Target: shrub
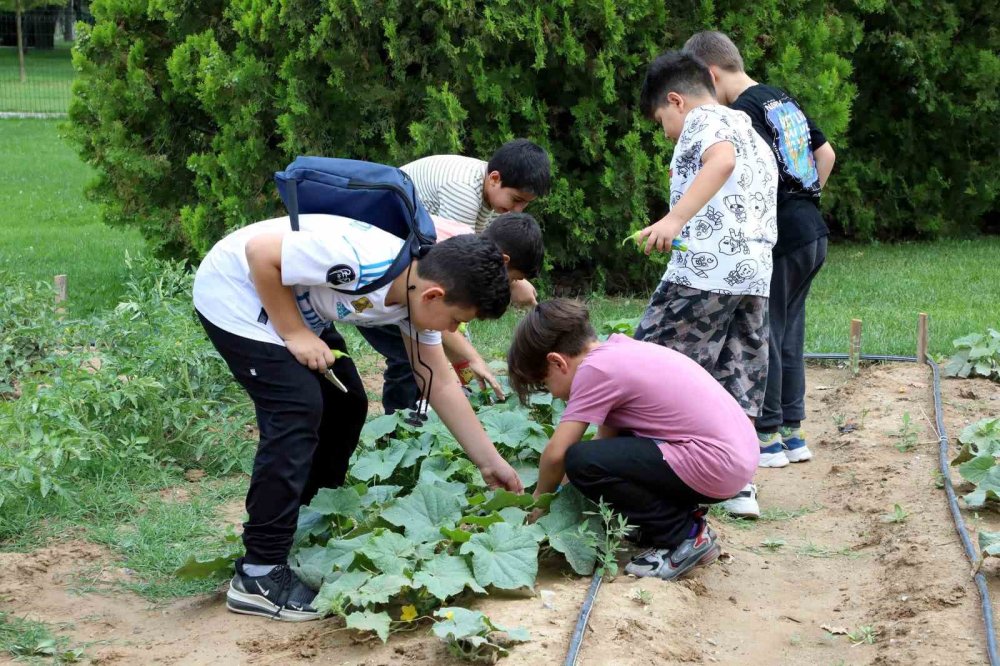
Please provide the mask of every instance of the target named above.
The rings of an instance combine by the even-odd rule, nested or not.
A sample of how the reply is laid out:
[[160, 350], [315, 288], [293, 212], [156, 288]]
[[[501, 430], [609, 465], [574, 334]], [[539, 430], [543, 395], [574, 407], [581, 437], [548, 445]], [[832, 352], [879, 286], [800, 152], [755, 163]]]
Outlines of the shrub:
[[430, 153], [453, 152], [485, 157], [510, 137], [527, 136], [550, 150], [556, 171], [552, 193], [532, 209], [543, 224], [551, 267], [584, 276], [590, 286], [648, 290], [662, 270], [662, 261], [638, 261], [615, 241], [666, 212], [670, 146], [657, 129], [636, 112], [638, 90], [648, 60], [667, 48], [678, 48], [693, 31], [714, 26], [729, 32], [742, 48], [751, 73], [792, 90], [838, 146], [847, 124], [855, 91], [848, 57], [862, 38], [856, 19], [819, 4], [800, 0], [663, 4], [660, 0], [572, 3], [371, 0], [274, 3], [208, 0], [94, 0], [95, 26], [83, 27], [75, 58], [80, 72], [71, 109], [72, 133], [86, 158], [101, 174], [93, 189], [109, 223], [139, 226], [162, 254], [195, 260], [229, 229], [282, 211], [270, 175], [298, 154], [318, 154], [399, 163]]

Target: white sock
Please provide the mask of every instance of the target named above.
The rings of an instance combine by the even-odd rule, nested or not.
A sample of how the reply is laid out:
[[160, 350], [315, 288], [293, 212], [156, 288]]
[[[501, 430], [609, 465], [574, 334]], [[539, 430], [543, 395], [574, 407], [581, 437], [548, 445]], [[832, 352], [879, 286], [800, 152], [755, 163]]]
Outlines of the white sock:
[[243, 567], [245, 574], [251, 577], [257, 577], [266, 575], [278, 565], [271, 564], [267, 565], [253, 564], [244, 564]]

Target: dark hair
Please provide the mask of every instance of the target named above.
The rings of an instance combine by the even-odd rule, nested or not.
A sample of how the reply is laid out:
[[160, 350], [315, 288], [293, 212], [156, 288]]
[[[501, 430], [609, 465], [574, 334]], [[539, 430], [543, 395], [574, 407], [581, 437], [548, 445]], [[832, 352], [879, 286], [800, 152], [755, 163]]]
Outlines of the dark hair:
[[544, 149], [527, 139], [520, 138], [505, 143], [493, 155], [487, 163], [487, 173], [496, 171], [500, 174], [502, 186], [516, 189], [540, 197], [548, 194], [550, 187], [550, 164], [548, 155]]
[[493, 241], [471, 234], [463, 234], [445, 240], [432, 246], [427, 253], [417, 264], [417, 275], [423, 279], [434, 281], [444, 288], [446, 303], [474, 307], [479, 319], [496, 319], [502, 316], [510, 303], [510, 290], [507, 273], [501, 251]]
[[508, 354], [508, 370], [510, 385], [524, 404], [530, 394], [544, 389], [543, 383], [548, 367], [547, 355], [552, 352], [573, 356], [581, 354], [589, 343], [596, 340], [596, 333], [590, 322], [588, 308], [578, 301], [566, 299], [556, 299], [540, 303], [528, 313], [516, 328]]
[[659, 56], [648, 66], [640, 97], [640, 110], [647, 117], [653, 120], [655, 111], [666, 103], [666, 97], [671, 92], [687, 95], [708, 94], [715, 98], [715, 89], [708, 67], [697, 57], [689, 53], [678, 51], [670, 51]]
[[722, 32], [714, 31], [702, 31], [691, 36], [684, 45], [683, 50], [699, 58], [708, 66], [715, 66], [730, 72], [744, 72], [743, 60], [738, 49], [729, 37]]
[[529, 279], [536, 277], [541, 271], [544, 255], [544, 248], [541, 230], [536, 220], [528, 213], [511, 212], [497, 216], [480, 235], [496, 243], [502, 253], [509, 256], [508, 270], [516, 270], [521, 272]]

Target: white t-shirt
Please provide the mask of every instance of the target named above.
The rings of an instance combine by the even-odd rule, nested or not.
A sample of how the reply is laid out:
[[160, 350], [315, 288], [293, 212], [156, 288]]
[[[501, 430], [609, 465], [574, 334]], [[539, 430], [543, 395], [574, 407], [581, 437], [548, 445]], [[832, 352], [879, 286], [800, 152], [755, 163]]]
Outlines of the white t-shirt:
[[456, 155], [436, 155], [423, 158], [400, 167], [413, 181], [419, 197], [429, 213], [466, 224], [477, 233], [481, 233], [496, 214], [485, 202], [483, 194], [487, 163], [478, 159]]
[[773, 153], [752, 127], [749, 115], [713, 103], [694, 108], [686, 116], [682, 132], [675, 147], [670, 167], [671, 207], [675, 204], [688, 189], [702, 167], [701, 158], [710, 147], [721, 141], [732, 142], [736, 155], [736, 165], [730, 178], [713, 197], [682, 229], [679, 237], [689, 246], [686, 252], [674, 250], [662, 280], [716, 293], [768, 296], [772, 267], [772, 248], [777, 239], [776, 205], [778, 172]]
[[[317, 334], [334, 320], [360, 326], [398, 325], [404, 335], [411, 335], [406, 305], [385, 305], [389, 285], [365, 295], [352, 295], [335, 291], [332, 287], [352, 289], [369, 284], [383, 275], [396, 257], [403, 244], [402, 240], [369, 224], [344, 217], [319, 214], [300, 215], [300, 231], [291, 231], [288, 217], [265, 220], [234, 231], [221, 240], [209, 251], [196, 272], [193, 291], [194, 305], [206, 319], [223, 330], [242, 337], [284, 346], [284, 342], [271, 325], [251, 279], [245, 250], [248, 240], [262, 233], [282, 232], [281, 274], [282, 284], [292, 287], [303, 321]], [[418, 340], [427, 344], [441, 344], [440, 332], [419, 330]]]

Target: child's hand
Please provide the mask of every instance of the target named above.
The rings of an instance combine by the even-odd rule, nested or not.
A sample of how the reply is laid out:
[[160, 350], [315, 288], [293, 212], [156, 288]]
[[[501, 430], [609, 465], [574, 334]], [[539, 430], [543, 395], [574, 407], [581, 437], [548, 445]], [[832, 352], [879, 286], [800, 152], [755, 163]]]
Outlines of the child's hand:
[[661, 252], [670, 252], [672, 248], [672, 243], [684, 226], [684, 221], [669, 214], [662, 219], [640, 231], [638, 235], [639, 241], [646, 240], [644, 252], [648, 256], [654, 248]]
[[315, 333], [307, 329], [301, 332], [297, 332], [285, 339], [286, 346], [299, 363], [313, 370], [318, 371], [324, 370], [333, 364], [335, 359], [332, 350]]
[[469, 368], [475, 376], [481, 388], [485, 390], [488, 387], [492, 389], [497, 399], [502, 402], [506, 397], [502, 386], [490, 371], [488, 366], [481, 356], [469, 361]]
[[537, 291], [533, 285], [527, 280], [515, 280], [510, 283], [511, 295], [511, 303], [517, 307], [532, 307], [537, 305]]
[[480, 471], [487, 485], [490, 489], [503, 488], [511, 492], [519, 494], [523, 493], [523, 485], [516, 471], [505, 461], [501, 457], [496, 464], [482, 467], [481, 466]]
[[530, 514], [527, 519], [527, 524], [533, 524], [547, 512], [541, 508], [535, 508]]

